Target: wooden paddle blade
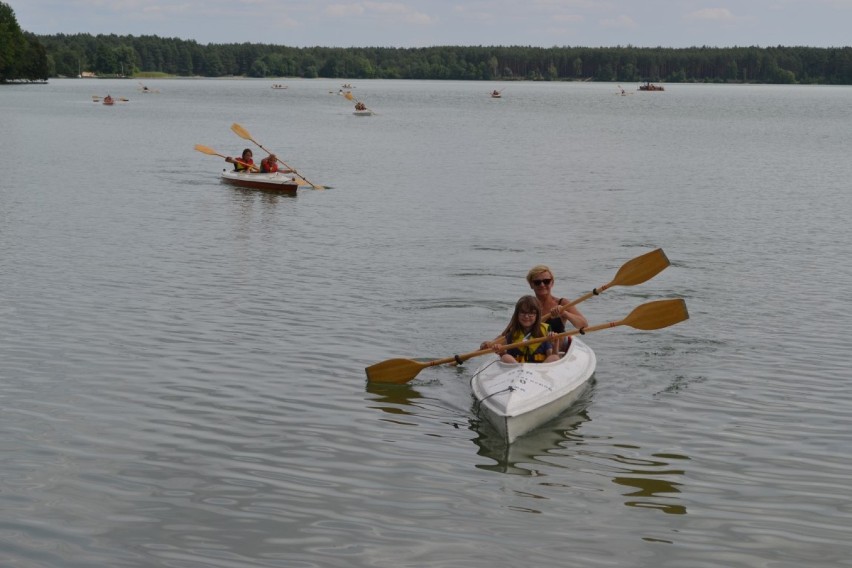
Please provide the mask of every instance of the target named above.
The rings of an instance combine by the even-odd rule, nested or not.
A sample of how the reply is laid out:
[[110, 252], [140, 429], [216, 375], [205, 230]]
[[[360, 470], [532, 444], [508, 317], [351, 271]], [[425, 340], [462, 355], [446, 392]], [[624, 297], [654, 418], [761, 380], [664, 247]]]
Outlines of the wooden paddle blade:
[[670, 299], [649, 302], [641, 305], [636, 308], [620, 323], [641, 330], [652, 330], [661, 329], [689, 319], [689, 316], [684, 299]]
[[616, 285], [630, 286], [639, 284], [648, 280], [671, 264], [662, 249], [658, 249], [646, 253], [627, 262], [620, 268], [612, 281], [558, 308], [561, 313], [566, 309], [601, 293]]
[[657, 249], [633, 259], [624, 264], [619, 270], [613, 280], [607, 287], [615, 285], [630, 286], [643, 283], [652, 278], [671, 264], [662, 249]]
[[299, 174], [295, 172], [297, 176], [298, 176], [308, 185], [309, 185], [315, 190], [322, 190], [329, 189], [329, 187], [327, 186], [318, 185], [311, 182]]
[[237, 123], [232, 123], [231, 129], [240, 137], [251, 141], [268, 154], [273, 154], [271, 152], [253, 138], [249, 132], [243, 127]]
[[233, 123], [231, 127], [232, 131], [242, 138], [249, 140], [254, 141], [250, 134], [247, 130], [237, 123]]
[[365, 369], [369, 382], [378, 383], [402, 384], [411, 381], [424, 368], [430, 365], [408, 359], [398, 358], [389, 360], [369, 366]]
[[221, 156], [221, 154], [220, 154], [211, 148], [202, 145], [196, 144], [194, 148], [197, 151], [207, 154], [212, 155]]

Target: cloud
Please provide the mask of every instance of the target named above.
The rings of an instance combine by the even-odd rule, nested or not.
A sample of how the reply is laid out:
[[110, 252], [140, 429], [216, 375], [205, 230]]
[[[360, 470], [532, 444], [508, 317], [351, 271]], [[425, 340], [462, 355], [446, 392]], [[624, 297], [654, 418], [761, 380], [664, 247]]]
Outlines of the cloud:
[[556, 14], [551, 17], [551, 21], [559, 23], [576, 23], [584, 21], [585, 18], [581, 15], [571, 14]]
[[325, 14], [332, 17], [345, 17], [358, 16], [363, 14], [365, 10], [361, 4], [332, 4], [325, 8]]
[[389, 20], [413, 24], [428, 25], [436, 23], [436, 18], [415, 10], [405, 4], [397, 2], [382, 2], [367, 1], [347, 4], [331, 4], [325, 10], [326, 15], [333, 17], [378, 16]]
[[626, 15], [622, 15], [616, 18], [602, 19], [600, 22], [601, 26], [607, 28], [630, 29], [637, 28], [638, 26], [636, 22], [630, 17]]
[[736, 17], [726, 8], [706, 8], [691, 13], [686, 16], [686, 20], [717, 21], [726, 22], [735, 21]]

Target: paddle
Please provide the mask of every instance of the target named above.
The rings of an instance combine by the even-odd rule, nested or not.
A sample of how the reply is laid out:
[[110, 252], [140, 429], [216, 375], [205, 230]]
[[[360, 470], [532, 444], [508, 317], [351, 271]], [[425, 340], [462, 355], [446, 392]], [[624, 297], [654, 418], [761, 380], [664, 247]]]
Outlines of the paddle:
[[[538, 338], [501, 346], [500, 351], [564, 337], [625, 325], [641, 330], [652, 330], [664, 328], [688, 319], [688, 314], [684, 299], [655, 300], [638, 306], [626, 318], [578, 330], [574, 330], [552, 335], [546, 338]], [[494, 352], [493, 349], [482, 349], [469, 353], [426, 362], [420, 362], [403, 358], [392, 359], [369, 366], [365, 369], [369, 382], [402, 384], [410, 381], [422, 370], [428, 367], [454, 362], [459, 364], [471, 358]]]
[[[237, 123], [233, 123], [231, 129], [240, 137], [251, 141], [266, 152], [268, 154], [273, 154], [254, 139], [246, 129]], [[293, 168], [278, 158], [278, 161], [315, 189], [328, 189], [328, 187], [314, 184]]]
[[[213, 149], [202, 145], [196, 144], [194, 148], [195, 150], [206, 154], [218, 156], [224, 158], [228, 157], [217, 152]], [[255, 165], [246, 163], [240, 159], [235, 158], [234, 161], [250, 169], [254, 170], [259, 171], [259, 168]]]
[[595, 288], [590, 292], [571, 302], [557, 307], [557, 314], [549, 317], [556, 317], [564, 310], [603, 292], [614, 286], [631, 286], [643, 283], [655, 276], [671, 264], [661, 247], [626, 262], [618, 271], [613, 280], [599, 288]]

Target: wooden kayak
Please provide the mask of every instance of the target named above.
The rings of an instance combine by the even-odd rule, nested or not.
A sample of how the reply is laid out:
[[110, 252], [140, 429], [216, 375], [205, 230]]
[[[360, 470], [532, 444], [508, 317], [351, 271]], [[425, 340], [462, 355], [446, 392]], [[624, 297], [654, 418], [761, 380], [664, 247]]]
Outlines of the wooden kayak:
[[259, 190], [278, 193], [295, 193], [299, 186], [294, 176], [278, 172], [272, 173], [256, 173], [238, 172], [233, 170], [223, 169], [221, 177], [222, 182], [234, 186], [243, 188]]
[[496, 355], [492, 356], [476, 370], [471, 381], [472, 390], [480, 413], [510, 442], [557, 416], [571, 406], [584, 390], [596, 367], [596, 357], [592, 349], [575, 336], [566, 354], [560, 360], [549, 363], [533, 363], [511, 364], [500, 362]]

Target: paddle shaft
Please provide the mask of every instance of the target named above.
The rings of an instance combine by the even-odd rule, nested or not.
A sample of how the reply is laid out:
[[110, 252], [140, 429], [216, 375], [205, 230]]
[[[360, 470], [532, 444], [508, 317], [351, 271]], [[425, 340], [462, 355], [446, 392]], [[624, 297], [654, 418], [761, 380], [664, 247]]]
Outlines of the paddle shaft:
[[[496, 352], [501, 353], [511, 349], [558, 339], [571, 336], [610, 328], [626, 324], [626, 320], [619, 320], [580, 329], [575, 329], [543, 337], [535, 338], [510, 344], [502, 345], [497, 346]], [[425, 365], [431, 366], [454, 362], [452, 361], [461, 362], [488, 353], [495, 352], [495, 349], [481, 349], [476, 351], [469, 353], [429, 362]]]

